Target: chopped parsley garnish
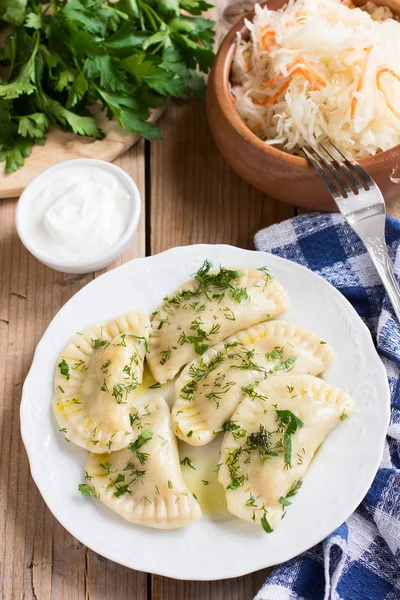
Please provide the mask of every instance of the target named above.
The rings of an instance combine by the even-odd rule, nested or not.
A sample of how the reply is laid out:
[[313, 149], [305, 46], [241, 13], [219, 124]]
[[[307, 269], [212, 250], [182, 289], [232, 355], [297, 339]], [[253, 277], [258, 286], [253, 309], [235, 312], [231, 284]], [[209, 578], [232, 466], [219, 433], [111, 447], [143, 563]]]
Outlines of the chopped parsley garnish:
[[320, 344], [323, 345], [327, 344], [327, 342], [322, 340], [321, 339]]
[[63, 389], [61, 385], [57, 386], [57, 388], [61, 393], [65, 393], [65, 390]]
[[173, 487], [172, 481], [168, 480], [168, 488], [170, 489], [174, 488]]
[[281, 347], [275, 347], [270, 353], [266, 353], [265, 357], [266, 355], [267, 360], [274, 360], [278, 359], [279, 360], [283, 360], [283, 348]]
[[99, 338], [91, 338], [91, 341], [94, 348], [98, 348], [103, 346], [107, 344], [107, 341]]
[[94, 489], [88, 485], [86, 484], [79, 484], [78, 486], [78, 490], [80, 491], [82, 495], [87, 496], [96, 496], [96, 493]]
[[188, 465], [191, 469], [196, 470], [191, 460], [187, 456], [180, 461], [180, 464], [183, 466]]
[[154, 383], [153, 385], [149, 386], [149, 389], [157, 389], [161, 388], [161, 384], [158, 382]]
[[281, 496], [278, 501], [282, 506], [284, 510], [284, 507], [290, 506], [293, 503], [289, 501], [288, 501], [286, 497]]
[[134, 443], [130, 444], [128, 447], [133, 453], [137, 453], [138, 449], [142, 447], [145, 443], [151, 439], [152, 439], [153, 435], [152, 431], [149, 429], [145, 429], [141, 434]]
[[266, 533], [272, 533], [273, 531], [266, 517], [266, 514], [265, 514], [261, 517], [260, 521], [263, 528]]
[[342, 421], [346, 419], [347, 417], [348, 419], [348, 415], [344, 412], [343, 412], [340, 417], [340, 421]]
[[58, 430], [63, 433], [67, 433], [67, 429], [65, 427], [61, 429]]
[[68, 363], [64, 360], [66, 359], [62, 359], [58, 366], [62, 375], [66, 377], [67, 380], [71, 379], [70, 378], [70, 369]]
[[121, 486], [115, 486], [117, 487], [117, 491], [115, 491], [113, 495], [118, 498], [119, 497], [126, 493], [131, 493], [131, 491], [129, 489], [129, 485], [125, 484], [127, 485]]
[[188, 437], [188, 438], [192, 437], [193, 433], [192, 429], [191, 431], [189, 431], [186, 437]]
[[295, 414], [288, 410], [279, 410], [275, 408], [279, 425], [279, 429], [284, 433], [283, 439], [284, 451], [285, 468], [289, 468], [291, 466], [292, 456], [292, 435], [296, 432], [298, 428], [302, 428], [304, 424]]
[[99, 467], [100, 465], [105, 471], [105, 475], [109, 475], [110, 473], [111, 464], [109, 461], [104, 463], [99, 463]]
[[209, 482], [206, 480], [201, 480], [204, 485], [209, 485]]

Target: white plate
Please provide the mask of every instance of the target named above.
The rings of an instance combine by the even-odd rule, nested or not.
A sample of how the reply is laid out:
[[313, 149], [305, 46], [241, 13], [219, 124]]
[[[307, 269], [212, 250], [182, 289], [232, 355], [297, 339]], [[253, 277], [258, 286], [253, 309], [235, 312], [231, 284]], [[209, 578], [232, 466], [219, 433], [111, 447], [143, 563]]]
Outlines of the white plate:
[[[272, 255], [220, 245], [199, 245], [173, 249], [155, 256], [134, 260], [94, 280], [74, 296], [59, 312], [49, 326], [37, 348], [31, 369], [24, 384], [21, 408], [22, 435], [29, 457], [32, 475], [48, 507], [63, 526], [82, 543], [103, 556], [134, 569], [182, 579], [208, 580], [235, 577], [288, 560], [318, 543], [344, 521], [354, 511], [365, 495], [379, 466], [390, 415], [390, 396], [385, 370], [375, 350], [369, 332], [346, 299], [324, 280], [297, 264]], [[57, 357], [73, 334], [90, 324], [138, 307], [151, 312], [159, 306], [163, 297], [189, 278], [207, 257], [216, 265], [259, 267], [266, 265], [287, 290], [293, 304], [285, 319], [317, 332], [335, 348], [337, 361], [324, 378], [351, 393], [356, 401], [355, 414], [335, 428], [324, 443], [307, 474], [303, 486], [278, 529], [269, 536], [260, 528], [234, 517], [206, 517], [183, 530], [161, 531], [129, 524], [95, 500], [81, 496], [76, 487], [82, 480], [87, 452], [64, 441], [52, 414], [53, 375]]]

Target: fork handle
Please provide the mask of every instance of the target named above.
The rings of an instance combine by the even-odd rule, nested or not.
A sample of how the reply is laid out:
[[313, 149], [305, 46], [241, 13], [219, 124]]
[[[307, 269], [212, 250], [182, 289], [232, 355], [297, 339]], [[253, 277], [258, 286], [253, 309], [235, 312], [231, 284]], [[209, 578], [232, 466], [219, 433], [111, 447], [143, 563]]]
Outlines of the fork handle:
[[366, 246], [373, 263], [384, 286], [391, 302], [394, 311], [398, 321], [400, 324], [400, 288], [396, 280], [393, 270], [392, 264], [388, 254], [387, 246], [385, 240], [381, 238], [369, 238], [366, 242]]

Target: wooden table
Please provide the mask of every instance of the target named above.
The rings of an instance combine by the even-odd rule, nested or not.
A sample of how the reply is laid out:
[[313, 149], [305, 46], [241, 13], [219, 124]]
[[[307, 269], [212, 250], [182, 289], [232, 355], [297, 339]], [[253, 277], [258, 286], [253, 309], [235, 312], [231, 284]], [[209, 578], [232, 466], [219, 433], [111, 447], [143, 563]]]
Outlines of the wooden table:
[[[73, 275], [57, 273], [39, 263], [21, 244], [15, 230], [15, 199], [0, 201], [0, 540], [0, 600], [169, 600], [251, 600], [265, 579], [266, 571], [231, 580], [212, 582], [184, 582], [133, 571], [105, 559], [85, 547], [64, 530], [47, 508], [31, 478], [26, 454], [19, 432], [19, 407], [23, 382], [31, 363], [35, 347], [50, 321], [70, 297], [100, 273]], [[261, 228], [294, 216], [295, 209], [272, 200], [249, 186], [230, 169], [219, 154], [210, 136], [203, 102], [194, 100], [189, 102], [171, 102], [160, 122], [164, 140], [151, 143], [141, 141], [116, 162], [134, 178], [142, 195], [142, 216], [138, 233], [131, 247], [110, 269], [136, 257], [154, 254], [175, 246], [199, 243], [224, 243], [246, 248], [253, 248], [253, 235]], [[390, 213], [400, 217], [400, 201], [390, 208]]]

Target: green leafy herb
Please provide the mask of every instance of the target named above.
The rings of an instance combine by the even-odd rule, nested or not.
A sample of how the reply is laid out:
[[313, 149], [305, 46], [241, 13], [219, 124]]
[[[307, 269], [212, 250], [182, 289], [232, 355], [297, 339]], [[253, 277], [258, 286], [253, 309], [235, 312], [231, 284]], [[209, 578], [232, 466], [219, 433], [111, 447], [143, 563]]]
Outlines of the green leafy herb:
[[296, 432], [298, 428], [302, 428], [304, 424], [295, 414], [288, 410], [279, 410], [275, 408], [280, 429], [284, 434], [283, 438], [284, 454], [285, 468], [289, 468], [291, 466], [292, 454], [292, 435]]
[[286, 497], [283, 497], [281, 496], [278, 501], [284, 507], [290, 506], [292, 503], [289, 501], [288, 501]]
[[170, 489], [174, 488], [173, 487], [172, 481], [168, 480], [168, 488]]
[[107, 344], [107, 341], [99, 338], [92, 338], [91, 341], [94, 348], [98, 348], [103, 346]]
[[203, 94], [205, 85], [200, 71], [207, 72], [213, 60], [213, 22], [199, 16], [211, 6], [203, 0], [120, 0], [116, 3], [111, 0], [52, 0], [0, 0], [0, 27], [5, 33], [4, 47], [1, 53], [1, 61], [4, 71], [0, 80], [0, 160], [6, 161], [6, 172], [11, 173], [21, 167], [35, 144], [44, 144], [49, 126], [54, 125], [64, 130], [100, 139], [104, 136], [89, 108], [96, 103], [100, 104], [108, 118], [115, 118], [123, 131], [139, 133], [152, 140], [160, 137], [159, 127], [148, 121], [151, 110], [163, 106], [168, 96], [186, 97], [192, 94]]
[[343, 412], [340, 417], [340, 421], [342, 421], [346, 419], [347, 417], [348, 419], [348, 415], [344, 412]]
[[273, 531], [266, 517], [266, 514], [265, 514], [261, 517], [260, 521], [263, 528], [266, 533], [272, 533]]
[[131, 493], [130, 489], [129, 491], [129, 486], [130, 485], [126, 484], [123, 486], [116, 486], [117, 488], [113, 495], [118, 498], [119, 497], [126, 493]]
[[70, 370], [69, 366], [65, 360], [66, 359], [62, 359], [58, 366], [62, 375], [66, 377], [67, 380], [71, 379], [70, 378]]
[[134, 443], [131, 444], [127, 447], [134, 453], [136, 453], [140, 447], [141, 448], [148, 440], [152, 439], [153, 435], [152, 431], [149, 429], [145, 429], [141, 434]]
[[96, 493], [94, 489], [86, 484], [79, 484], [78, 486], [78, 490], [85, 496], [96, 496]]
[[182, 465], [186, 465], [193, 469], [194, 470], [196, 470], [194, 466], [193, 465], [192, 461], [187, 456], [180, 461], [181, 466]]
[[286, 493], [286, 498], [292, 497], [297, 494], [302, 485], [302, 480], [298, 480], [294, 481], [289, 490], [287, 494]]

